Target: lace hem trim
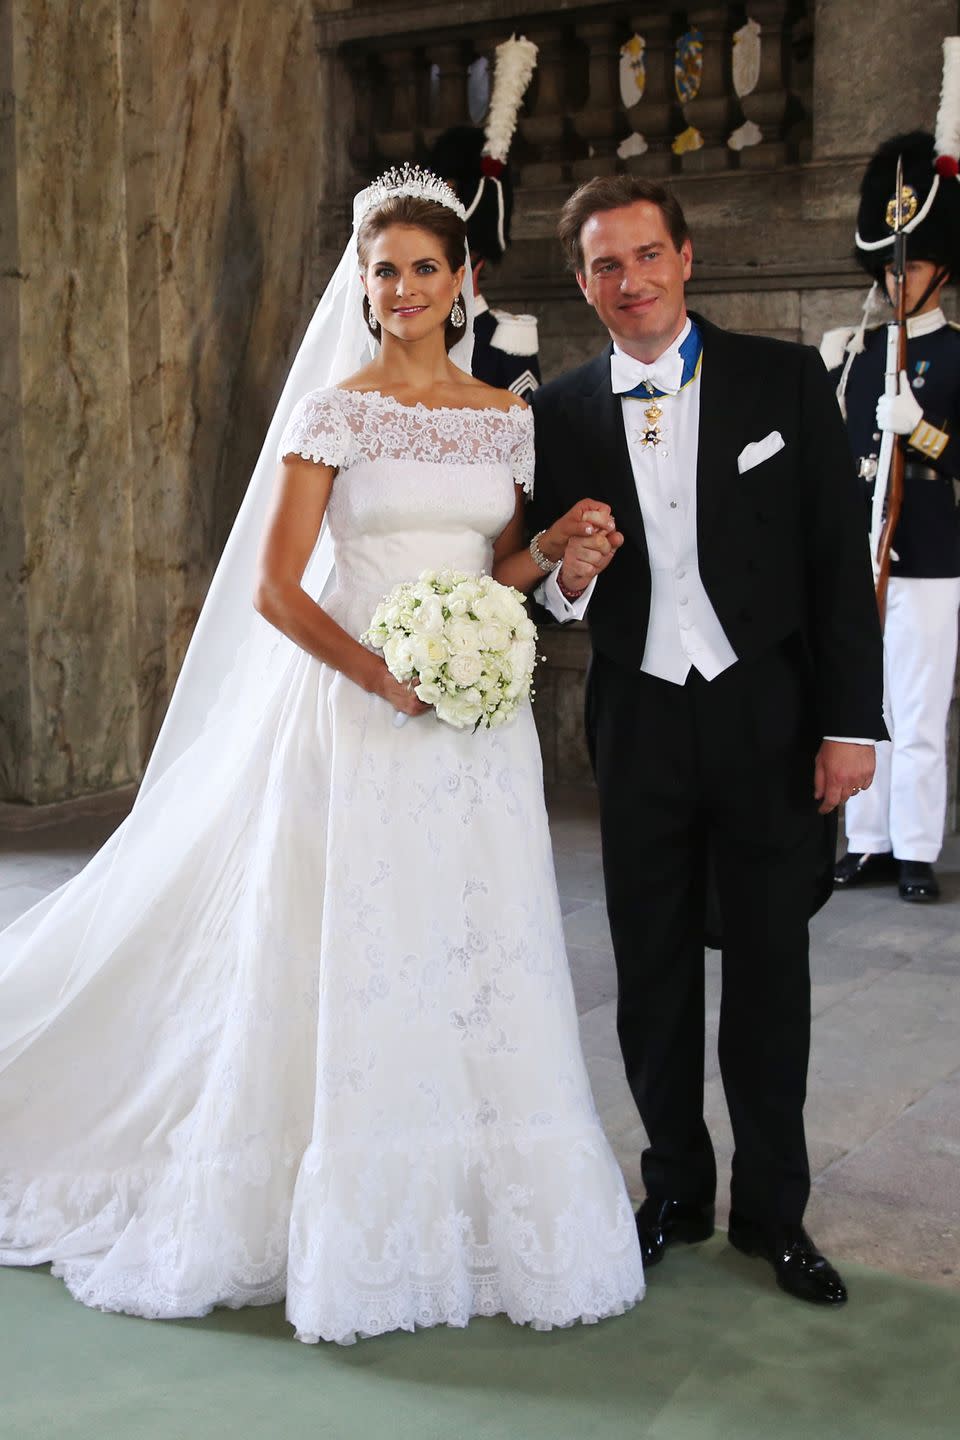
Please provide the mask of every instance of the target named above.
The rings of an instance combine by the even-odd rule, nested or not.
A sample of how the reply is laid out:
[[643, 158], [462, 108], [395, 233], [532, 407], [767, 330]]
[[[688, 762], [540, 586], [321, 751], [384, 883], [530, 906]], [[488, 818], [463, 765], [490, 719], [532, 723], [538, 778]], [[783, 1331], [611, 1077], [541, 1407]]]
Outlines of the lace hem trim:
[[540, 1152], [492, 1146], [493, 1157], [464, 1171], [462, 1148], [450, 1144], [414, 1163], [395, 1156], [399, 1169], [383, 1178], [384, 1155], [363, 1169], [325, 1164], [317, 1147], [244, 1164], [239, 1156], [219, 1156], [210, 1162], [6, 1180], [0, 1196], [0, 1264], [33, 1265], [50, 1262], [75, 1298], [88, 1306], [156, 1319], [203, 1316], [216, 1307], [274, 1304], [287, 1295], [287, 1313], [301, 1340], [350, 1343], [358, 1336], [439, 1324], [464, 1326], [473, 1315], [507, 1314], [512, 1321], [544, 1329], [620, 1314], [643, 1295], [643, 1276], [633, 1217], [611, 1156], [572, 1154], [565, 1140]]

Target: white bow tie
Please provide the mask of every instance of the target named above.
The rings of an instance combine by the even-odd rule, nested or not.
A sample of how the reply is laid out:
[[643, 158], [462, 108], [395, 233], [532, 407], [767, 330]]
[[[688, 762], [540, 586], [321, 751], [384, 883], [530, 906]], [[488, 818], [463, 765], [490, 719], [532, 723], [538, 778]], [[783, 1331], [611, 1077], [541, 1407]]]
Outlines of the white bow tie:
[[673, 346], [651, 364], [645, 364], [616, 349], [611, 353], [611, 383], [614, 394], [622, 394], [647, 381], [655, 388], [670, 394], [678, 393], [683, 370], [683, 359], [677, 346]]

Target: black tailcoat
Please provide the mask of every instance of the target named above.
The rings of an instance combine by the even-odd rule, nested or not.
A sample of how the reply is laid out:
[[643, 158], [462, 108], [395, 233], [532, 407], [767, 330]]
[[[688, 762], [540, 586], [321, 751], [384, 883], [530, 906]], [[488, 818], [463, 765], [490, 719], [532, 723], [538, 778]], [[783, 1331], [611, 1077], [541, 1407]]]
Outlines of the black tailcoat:
[[[840, 411], [817, 352], [799, 345], [725, 332], [694, 315], [703, 337], [696, 489], [698, 552], [702, 581], [739, 661], [709, 684], [693, 671], [683, 687], [641, 673], [652, 583], [643, 523], [618, 398], [610, 387], [610, 350], [535, 394], [537, 465], [531, 523], [542, 529], [585, 496], [610, 503], [625, 544], [599, 580], [587, 611], [594, 654], [587, 692], [587, 727], [598, 781], [607, 901], [618, 971], [618, 1026], [628, 1077], [651, 1142], [642, 1166], [648, 1191], [693, 1201], [711, 1199], [716, 1178], [710, 1141], [703, 1123], [703, 941], [711, 870], [724, 931], [720, 1060], [737, 1146], [733, 1175], [734, 1205], [756, 1219], [799, 1220], [809, 1186], [802, 1122], [809, 1030], [808, 916], [826, 894], [833, 853], [813, 799], [813, 760], [822, 737], [882, 739], [882, 645], [858, 494]], [[776, 429], [784, 439], [780, 452], [740, 475], [737, 456]]]
[[[796, 634], [807, 657], [819, 735], [886, 739], [882, 718], [881, 642], [863, 528], [863, 513], [842, 418], [820, 358], [814, 349], [772, 339], [726, 332], [694, 315], [703, 337], [697, 482], [698, 546], [701, 578], [724, 630], [740, 660], [750, 660]], [[625, 540], [623, 549], [600, 579], [587, 613], [593, 648], [631, 671], [641, 669], [650, 601], [650, 574], [643, 524], [623, 427], [620, 398], [611, 392], [609, 347], [592, 361], [542, 387], [532, 399], [536, 423], [537, 473], [530, 523], [539, 530], [586, 495], [610, 503]], [[741, 476], [736, 463], [742, 449], [777, 429], [786, 443], [780, 452]]]

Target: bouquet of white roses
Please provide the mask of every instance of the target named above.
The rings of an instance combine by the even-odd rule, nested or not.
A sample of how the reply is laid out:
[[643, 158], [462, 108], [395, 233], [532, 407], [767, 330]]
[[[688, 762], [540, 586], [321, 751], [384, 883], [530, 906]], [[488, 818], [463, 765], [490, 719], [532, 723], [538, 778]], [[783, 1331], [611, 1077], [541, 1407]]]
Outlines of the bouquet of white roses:
[[440, 719], [457, 728], [497, 727], [510, 720], [529, 695], [536, 658], [537, 631], [526, 611], [523, 594], [484, 575], [472, 576], [448, 570], [422, 572], [417, 581], [399, 584], [379, 603], [362, 641], [381, 651], [392, 675], [402, 683], [415, 679], [415, 693], [424, 703], [433, 704]]

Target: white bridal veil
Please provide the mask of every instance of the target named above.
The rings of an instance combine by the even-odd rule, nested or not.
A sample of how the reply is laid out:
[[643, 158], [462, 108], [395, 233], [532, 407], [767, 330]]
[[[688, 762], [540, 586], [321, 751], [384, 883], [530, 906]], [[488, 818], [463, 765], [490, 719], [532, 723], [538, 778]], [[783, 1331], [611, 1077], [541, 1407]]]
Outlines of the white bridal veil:
[[[209, 832], [249, 745], [274, 711], [298, 647], [255, 613], [252, 601], [257, 550], [272, 492], [280, 440], [293, 408], [308, 392], [338, 384], [373, 358], [377, 345], [363, 318], [356, 233], [364, 214], [390, 195], [407, 194], [436, 201], [466, 216], [453, 191], [430, 173], [406, 166], [387, 173], [355, 198], [352, 235], [311, 321], [287, 379], [242, 504], [211, 585], [131, 815], [81, 873], [0, 933], [0, 1072], [95, 974], [120, 942], [156, 903], [168, 870], [198, 843], [229, 844], [229, 837]], [[325, 526], [301, 582], [309, 595], [321, 600], [334, 574], [333, 543]], [[449, 353], [460, 369], [471, 370], [474, 300], [468, 251], [463, 291], [467, 319], [464, 335]]]

